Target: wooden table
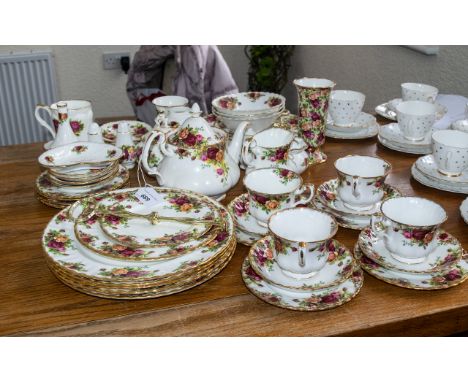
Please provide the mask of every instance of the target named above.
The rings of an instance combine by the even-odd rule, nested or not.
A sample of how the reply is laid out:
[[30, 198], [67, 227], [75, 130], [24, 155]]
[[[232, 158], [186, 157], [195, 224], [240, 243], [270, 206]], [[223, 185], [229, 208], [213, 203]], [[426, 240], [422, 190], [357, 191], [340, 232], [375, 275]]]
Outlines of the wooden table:
[[[153, 300], [133, 301], [116, 301], [92, 297], [75, 291], [59, 282], [48, 269], [43, 256], [40, 242], [44, 227], [57, 210], [43, 205], [35, 199], [33, 184], [40, 171], [36, 158], [42, 151], [42, 144], [30, 144], [0, 148], [0, 243], [2, 250], [0, 260], [0, 335], [62, 336], [77, 335], [102, 336], [106, 335], [179, 336], [248, 336], [409, 335], [445, 335], [468, 331], [468, 282], [452, 289], [437, 291], [413, 291], [389, 285], [366, 274], [363, 288], [355, 299], [341, 307], [329, 311], [310, 313], [284, 310], [262, 302], [248, 292], [240, 276], [240, 266], [249, 248], [239, 244], [233, 259], [221, 273], [203, 285], [182, 293]], [[443, 227], [455, 236], [468, 248], [468, 227], [460, 217], [459, 206], [465, 196], [432, 189], [419, 184], [410, 177], [410, 167], [417, 157], [392, 151], [383, 147], [374, 138], [360, 141], [340, 141], [328, 139], [324, 148], [329, 157], [327, 162], [311, 168], [303, 175], [304, 180], [317, 185], [335, 176], [333, 162], [339, 157], [350, 154], [377, 155], [386, 159], [394, 166], [387, 183], [398, 187], [405, 195], [418, 195], [435, 200], [445, 208], [449, 217]], [[336, 238], [352, 249], [356, 241], [358, 231], [340, 228]], [[244, 191], [240, 182], [229, 194], [225, 203]], [[137, 186], [134, 170], [130, 186]]]

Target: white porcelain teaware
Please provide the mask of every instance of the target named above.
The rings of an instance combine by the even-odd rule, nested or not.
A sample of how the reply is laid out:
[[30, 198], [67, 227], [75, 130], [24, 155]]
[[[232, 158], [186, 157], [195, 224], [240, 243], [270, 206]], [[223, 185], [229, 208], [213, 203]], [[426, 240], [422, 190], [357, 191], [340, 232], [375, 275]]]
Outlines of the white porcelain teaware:
[[281, 167], [289, 169], [300, 174], [306, 169], [307, 163], [308, 153], [306, 152], [307, 146], [303, 140], [295, 135], [293, 131], [281, 128], [274, 127], [265, 130], [256, 134], [250, 139], [244, 141], [242, 153], [242, 161], [247, 167], [246, 171], [249, 172], [253, 169], [275, 167]]
[[254, 217], [261, 226], [266, 226], [269, 217], [275, 212], [282, 209], [289, 208], [302, 204], [307, 204], [312, 200], [314, 192], [314, 186], [311, 184], [304, 184], [299, 174], [285, 168], [276, 167], [278, 168], [271, 168], [257, 169], [250, 172], [245, 176], [243, 182], [248, 192], [249, 202], [249, 209], [250, 215]]
[[346, 90], [335, 90], [331, 92], [329, 108], [329, 113], [333, 121], [333, 124], [337, 126], [348, 126], [356, 121], [362, 110], [365, 100], [365, 94], [356, 91]]
[[[419, 263], [424, 262], [428, 254], [432, 252], [437, 244], [436, 237], [437, 231], [441, 224], [447, 219], [447, 215], [444, 209], [438, 204], [430, 200], [418, 197], [397, 197], [383, 202], [381, 206], [381, 215], [374, 215], [371, 220], [371, 229], [383, 238], [385, 246], [394, 258], [399, 261], [406, 263]], [[383, 229], [379, 229], [377, 224], [383, 226]]]
[[277, 212], [271, 216], [268, 222], [268, 228], [274, 240], [274, 248], [275, 260], [283, 272], [288, 276], [299, 279], [312, 277], [324, 267], [328, 258], [328, 254], [326, 251], [327, 243], [337, 232], [338, 226], [334, 218], [329, 214], [310, 208], [301, 207], [282, 210]]
[[170, 95], [172, 96], [164, 96], [155, 98], [152, 102], [155, 106], [158, 113], [164, 113], [168, 112], [171, 108], [175, 107], [188, 106], [189, 102], [187, 98], [180, 96], [176, 96]]
[[191, 116], [177, 129], [166, 135], [160, 131], [153, 131], [147, 138], [141, 158], [142, 164], [147, 173], [156, 177], [160, 186], [186, 189], [215, 197], [221, 197], [236, 184], [240, 176], [238, 164], [240, 158], [244, 134], [248, 126], [247, 122], [241, 123], [227, 148], [227, 133], [217, 128], [211, 127], [205, 119], [201, 117], [201, 112], [198, 104], [193, 104]]
[[468, 133], [468, 119], [462, 119], [457, 121], [456, 121], [451, 124], [451, 128], [454, 130], [462, 131], [463, 132]]
[[439, 172], [445, 175], [452, 176], [460, 176], [464, 170], [468, 168], [468, 133], [454, 130], [440, 130], [432, 133], [432, 146], [433, 156]]
[[[49, 106], [45, 105], [37, 105], [35, 111], [35, 116], [38, 122], [48, 130], [55, 139], [59, 125], [58, 108], [58, 103], [66, 103], [70, 120], [70, 126], [79, 141], [86, 141], [89, 127], [93, 121], [93, 113], [91, 103], [85, 100], [67, 100], [65, 101], [60, 101]], [[40, 115], [40, 110], [44, 110], [49, 114], [53, 121], [54, 127], [48, 124]]]
[[398, 124], [402, 132], [405, 139], [412, 141], [419, 141], [424, 139], [431, 130], [436, 118], [436, 107], [431, 103], [423, 101], [405, 101], [398, 104], [396, 108]]
[[436, 98], [438, 94], [438, 89], [433, 86], [420, 83], [402, 83], [401, 85], [402, 101], [424, 101], [434, 103]]
[[339, 197], [345, 206], [354, 210], [364, 210], [371, 209], [377, 203], [381, 201], [384, 195], [384, 185], [385, 179], [391, 169], [390, 163], [378, 157], [354, 155], [350, 155], [336, 160], [334, 164], [336, 170], [338, 174], [338, 185], [337, 192]]
[[54, 148], [76, 142], [78, 141], [78, 137], [74, 133], [71, 126], [71, 121], [69, 116], [68, 105], [62, 101], [57, 104], [57, 112], [58, 124], [57, 133], [54, 138], [49, 148]]
[[131, 132], [129, 124], [126, 122], [119, 124], [116, 139], [115, 146], [121, 149], [123, 153], [122, 160], [121, 159], [122, 164], [128, 169], [134, 168], [137, 161], [141, 152], [141, 147], [139, 147], [137, 143], [134, 142]]
[[104, 143], [104, 138], [103, 140], [102, 132], [100, 127], [97, 123], [93, 122], [88, 129], [88, 142], [99, 143]]

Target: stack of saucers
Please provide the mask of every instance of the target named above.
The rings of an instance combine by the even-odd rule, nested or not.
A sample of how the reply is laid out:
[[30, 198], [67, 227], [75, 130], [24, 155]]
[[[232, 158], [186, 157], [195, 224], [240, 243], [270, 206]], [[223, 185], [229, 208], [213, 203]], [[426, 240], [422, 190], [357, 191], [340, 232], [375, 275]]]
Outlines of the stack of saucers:
[[387, 162], [380, 158], [368, 156], [356, 156], [341, 157], [334, 163], [339, 177], [325, 182], [318, 187], [313, 200], [315, 207], [334, 216], [340, 226], [347, 228], [360, 230], [369, 225], [372, 215], [378, 212], [382, 201], [399, 196], [400, 192], [394, 187], [385, 183], [385, 179], [391, 169], [391, 165]]
[[342, 244], [336, 240], [332, 239], [338, 228], [333, 218], [328, 214], [309, 208], [294, 208], [278, 212], [269, 219], [269, 229], [271, 234], [257, 241], [252, 247], [242, 266], [241, 273], [247, 288], [260, 299], [275, 306], [292, 310], [317, 311], [337, 307], [349, 301], [359, 293], [363, 283], [363, 272], [356, 264], [350, 251]]
[[420, 183], [433, 188], [456, 193], [468, 194], [468, 133], [452, 130], [443, 130], [435, 132], [432, 136], [432, 149], [433, 153], [419, 158], [414, 163], [411, 170], [412, 176]]
[[43, 245], [48, 265], [57, 278], [67, 285], [81, 292], [100, 297], [120, 299], [135, 299], [152, 298], [172, 294], [191, 288], [212, 278], [226, 266], [235, 251], [236, 244], [232, 219], [223, 206], [208, 197], [186, 191], [162, 188], [133, 188], [115, 191], [84, 199], [63, 210], [50, 221], [44, 232]]
[[447, 217], [445, 212], [441, 206], [429, 200], [415, 197], [401, 197], [383, 202], [381, 210], [382, 216], [374, 218], [373, 224], [362, 231], [355, 247], [355, 256], [363, 269], [373, 276], [391, 284], [410, 289], [430, 290], [450, 288], [457, 285], [468, 279], [468, 256], [464, 251], [459, 241], [449, 233], [439, 228]]
[[80, 142], [65, 145], [46, 151], [39, 158], [39, 164], [47, 170], [40, 174], [36, 181], [36, 193], [39, 200], [45, 204], [58, 208], [62, 208], [78, 200], [91, 195], [120, 188], [124, 186], [130, 176], [127, 170], [119, 164], [119, 160], [122, 155], [122, 150], [111, 145], [107, 144], [87, 142]]
[[105, 142], [108, 143], [115, 144], [119, 125], [127, 124], [130, 130], [133, 142], [138, 143], [143, 139], [144, 135], [151, 131], [152, 131], [152, 127], [149, 125], [143, 122], [133, 120], [123, 120], [121, 121], [117, 121], [111, 122], [101, 125], [102, 136]]
[[285, 98], [277, 94], [265, 92], [244, 92], [219, 97], [212, 101], [212, 113], [223, 123], [230, 134], [233, 134], [240, 122], [246, 121], [250, 122], [249, 128], [246, 134], [250, 136], [271, 126], [284, 110], [285, 104]]

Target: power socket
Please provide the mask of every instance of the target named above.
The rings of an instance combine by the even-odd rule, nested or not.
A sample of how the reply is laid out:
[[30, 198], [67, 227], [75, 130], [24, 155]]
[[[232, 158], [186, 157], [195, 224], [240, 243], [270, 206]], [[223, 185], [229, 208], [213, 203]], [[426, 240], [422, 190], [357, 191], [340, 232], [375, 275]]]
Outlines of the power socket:
[[108, 70], [121, 69], [120, 59], [123, 57], [130, 57], [130, 53], [128, 52], [121, 53], [119, 52], [110, 52], [106, 53], [107, 52], [103, 53], [103, 69]]

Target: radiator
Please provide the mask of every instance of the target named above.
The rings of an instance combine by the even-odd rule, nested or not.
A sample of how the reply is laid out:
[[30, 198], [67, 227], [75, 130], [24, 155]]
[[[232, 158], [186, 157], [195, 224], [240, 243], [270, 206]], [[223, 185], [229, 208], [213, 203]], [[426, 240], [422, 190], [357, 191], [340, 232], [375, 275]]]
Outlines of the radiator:
[[57, 100], [57, 93], [55, 71], [52, 53], [32, 53], [30, 54], [22, 54], [0, 55], [0, 146], [50, 140], [51, 136], [46, 129], [39, 125], [34, 116], [35, 105], [40, 103], [49, 105]]

